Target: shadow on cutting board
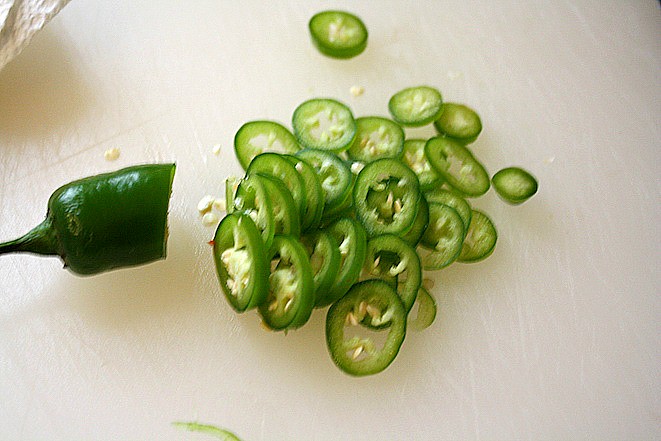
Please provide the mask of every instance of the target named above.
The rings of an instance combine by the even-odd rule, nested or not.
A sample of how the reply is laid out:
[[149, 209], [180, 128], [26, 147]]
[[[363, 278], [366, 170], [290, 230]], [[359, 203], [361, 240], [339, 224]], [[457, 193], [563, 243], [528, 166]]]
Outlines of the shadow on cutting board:
[[56, 33], [50, 25], [35, 36], [31, 43], [13, 60], [0, 71], [0, 134], [0, 138], [26, 141], [54, 133], [63, 128], [72, 126], [91, 104], [93, 98], [91, 90], [79, 68], [73, 64], [75, 56], [66, 39]]
[[195, 260], [190, 251], [194, 246], [194, 239], [188, 232], [186, 226], [178, 223], [176, 219], [171, 219], [171, 233], [168, 243], [168, 257], [164, 260], [137, 267], [117, 270], [90, 277], [82, 277], [72, 276], [61, 279], [61, 286], [56, 287], [54, 297], [67, 304], [66, 308], [80, 317], [92, 328], [100, 327], [118, 330], [169, 321], [169, 317], [187, 317], [196, 307], [195, 303], [200, 297], [195, 294]]

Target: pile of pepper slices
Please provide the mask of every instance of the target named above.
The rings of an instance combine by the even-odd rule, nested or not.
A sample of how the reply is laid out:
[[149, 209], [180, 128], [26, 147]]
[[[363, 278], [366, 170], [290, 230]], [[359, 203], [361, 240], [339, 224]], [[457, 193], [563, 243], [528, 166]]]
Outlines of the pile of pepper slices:
[[[311, 99], [298, 106], [293, 115], [291, 131], [276, 121], [250, 121], [237, 131], [234, 142], [235, 155], [246, 172], [242, 179], [226, 179], [226, 215], [219, 224], [212, 243], [218, 278], [229, 304], [240, 313], [257, 307], [265, 325], [272, 330], [292, 330], [305, 325], [314, 309], [329, 306], [326, 319], [326, 342], [333, 361], [342, 371], [355, 376], [371, 375], [385, 370], [397, 356], [408, 327], [424, 328], [433, 322], [436, 312], [435, 302], [422, 284], [422, 270], [439, 270], [455, 262], [476, 262], [492, 254], [498, 236], [488, 215], [472, 208], [466, 198], [482, 196], [490, 188], [492, 179], [467, 147], [482, 132], [481, 120], [475, 111], [462, 104], [443, 102], [440, 91], [426, 85], [402, 89], [389, 100], [391, 119], [374, 116], [355, 118], [347, 105], [330, 98]], [[537, 180], [520, 168], [501, 169], [493, 185], [505, 202], [520, 204], [537, 191]], [[404, 127], [434, 124], [438, 135], [428, 139], [405, 139]], [[408, 318], [417, 303], [415, 319]]]

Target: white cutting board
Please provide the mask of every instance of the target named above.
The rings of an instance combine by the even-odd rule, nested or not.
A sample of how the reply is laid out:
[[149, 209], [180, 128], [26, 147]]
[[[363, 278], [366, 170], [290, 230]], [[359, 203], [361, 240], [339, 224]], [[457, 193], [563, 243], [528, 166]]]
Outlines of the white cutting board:
[[[216, 1], [100, 2], [73, 0], [0, 75], [0, 239], [21, 235], [44, 217], [48, 196], [56, 187], [77, 178], [142, 162], [177, 161], [168, 260], [143, 267], [82, 279], [62, 270], [60, 261], [25, 255], [0, 257], [0, 440], [152, 440], [211, 439], [172, 428], [171, 421], [194, 420], [229, 428], [247, 440], [456, 440], [661, 439], [659, 223], [661, 15], [656, 1], [428, 1], [408, 2]], [[359, 379], [344, 375], [331, 363], [324, 342], [324, 312], [318, 310], [304, 328], [288, 334], [264, 332], [254, 311], [238, 317], [227, 305], [216, 281], [208, 244], [214, 229], [202, 226], [195, 205], [204, 194], [222, 195], [224, 176], [241, 173], [232, 151], [233, 133], [247, 120], [269, 118], [290, 124], [291, 112], [304, 99], [328, 95], [348, 103], [357, 115], [386, 115], [389, 96], [403, 87], [422, 84], [437, 86], [448, 101], [464, 102], [479, 110], [486, 128], [473, 149], [491, 173], [510, 165], [523, 165], [539, 178], [540, 192], [519, 208], [504, 205], [492, 192], [473, 203], [492, 215], [501, 235], [495, 253], [481, 264], [453, 266], [433, 276], [440, 315], [430, 330], [409, 334], [395, 363], [380, 375]], [[360, 56], [347, 62], [324, 58], [310, 45], [306, 23], [315, 12], [331, 7], [349, 9], [362, 17], [370, 30], [368, 49]], [[115, 146], [122, 152], [117, 162], [104, 161], [104, 152]], [[364, 96], [354, 97], [348, 91], [354, 84], [365, 88]], [[223, 147], [219, 157], [211, 153], [215, 143]]]

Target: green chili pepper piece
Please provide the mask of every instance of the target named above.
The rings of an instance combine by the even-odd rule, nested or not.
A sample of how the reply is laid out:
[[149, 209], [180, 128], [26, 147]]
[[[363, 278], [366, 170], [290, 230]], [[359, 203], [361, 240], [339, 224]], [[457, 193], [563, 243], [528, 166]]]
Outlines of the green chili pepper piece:
[[91, 275], [118, 268], [139, 265], [165, 258], [167, 241], [167, 216], [172, 183], [176, 168], [175, 164], [154, 164], [129, 167], [117, 171], [84, 178], [59, 187], [49, 198], [46, 220], [23, 236], [15, 240], [0, 244], [0, 254], [15, 252], [26, 252], [44, 255], [60, 255], [66, 269], [80, 275]]

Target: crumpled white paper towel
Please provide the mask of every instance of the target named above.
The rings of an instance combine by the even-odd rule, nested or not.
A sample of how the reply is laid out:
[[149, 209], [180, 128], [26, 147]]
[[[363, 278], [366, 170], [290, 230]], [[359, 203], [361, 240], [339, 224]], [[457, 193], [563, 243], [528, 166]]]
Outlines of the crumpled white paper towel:
[[4, 67], [9, 61], [19, 54], [37, 32], [57, 14], [70, 0], [0, 0], [0, 70]]

